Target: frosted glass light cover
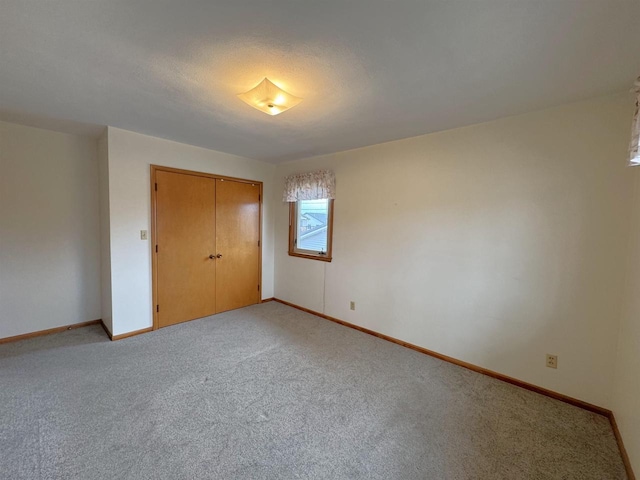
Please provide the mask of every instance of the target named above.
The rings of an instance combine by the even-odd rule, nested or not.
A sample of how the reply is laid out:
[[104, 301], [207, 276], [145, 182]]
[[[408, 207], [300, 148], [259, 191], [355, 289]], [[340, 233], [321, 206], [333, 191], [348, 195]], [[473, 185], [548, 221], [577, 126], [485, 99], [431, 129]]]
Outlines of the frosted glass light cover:
[[250, 90], [244, 93], [238, 94], [238, 97], [246, 103], [259, 110], [270, 115], [276, 115], [283, 112], [300, 103], [302, 99], [286, 92], [266, 78], [264, 78], [260, 83]]

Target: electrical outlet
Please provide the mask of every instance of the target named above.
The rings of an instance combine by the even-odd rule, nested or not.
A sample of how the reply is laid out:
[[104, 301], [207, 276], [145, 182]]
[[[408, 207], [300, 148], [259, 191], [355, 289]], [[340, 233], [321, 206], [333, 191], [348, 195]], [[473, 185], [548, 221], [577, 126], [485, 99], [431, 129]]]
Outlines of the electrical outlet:
[[546, 365], [547, 367], [557, 369], [558, 365], [558, 357], [555, 355], [546, 354]]
[[147, 230], [141, 230], [140, 233], [140, 239], [143, 240], [147, 240]]
[[356, 302], [352, 301], [350, 303], [350, 310], [356, 311], [355, 310], [355, 303]]

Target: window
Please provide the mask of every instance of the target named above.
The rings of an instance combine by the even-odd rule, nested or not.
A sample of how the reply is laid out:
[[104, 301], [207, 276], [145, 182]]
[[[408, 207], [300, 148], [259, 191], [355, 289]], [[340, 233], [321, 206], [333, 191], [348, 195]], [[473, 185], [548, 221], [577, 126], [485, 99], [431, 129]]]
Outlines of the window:
[[319, 170], [311, 172], [291, 174], [285, 178], [285, 186], [282, 201], [290, 203], [289, 242], [289, 255], [325, 261], [331, 261], [332, 255], [332, 230], [333, 200], [335, 196], [335, 175], [333, 171], [327, 170]]
[[639, 76], [634, 84], [634, 88], [632, 91], [636, 94], [635, 111], [632, 127], [632, 134], [629, 155], [629, 165], [634, 166], [640, 166], [640, 78]]
[[324, 199], [316, 200], [301, 200], [290, 203], [290, 218], [289, 255], [326, 261], [331, 261], [332, 226], [333, 200]]

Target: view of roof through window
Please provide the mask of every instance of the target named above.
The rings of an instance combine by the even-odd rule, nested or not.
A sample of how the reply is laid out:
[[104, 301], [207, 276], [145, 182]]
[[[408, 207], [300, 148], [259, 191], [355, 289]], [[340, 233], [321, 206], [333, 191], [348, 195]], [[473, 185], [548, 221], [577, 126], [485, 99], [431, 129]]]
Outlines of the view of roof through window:
[[327, 248], [327, 231], [328, 207], [329, 203], [327, 199], [319, 200], [305, 200], [299, 201], [298, 216], [298, 221], [297, 248], [300, 249], [321, 252], [326, 252]]

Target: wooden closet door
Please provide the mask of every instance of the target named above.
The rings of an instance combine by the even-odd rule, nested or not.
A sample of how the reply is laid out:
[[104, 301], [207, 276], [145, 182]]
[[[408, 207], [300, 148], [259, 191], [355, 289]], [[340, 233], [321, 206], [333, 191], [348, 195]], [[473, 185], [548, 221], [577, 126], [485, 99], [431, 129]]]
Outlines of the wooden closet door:
[[216, 268], [216, 303], [217, 313], [258, 303], [260, 299], [259, 283], [260, 221], [260, 186], [255, 184], [219, 179], [216, 182], [216, 244], [218, 257]]
[[162, 327], [210, 315], [216, 313], [216, 263], [215, 254], [216, 222], [216, 179], [192, 175], [160, 171], [156, 171], [156, 226], [158, 251], [157, 256], [157, 285], [158, 325]]

